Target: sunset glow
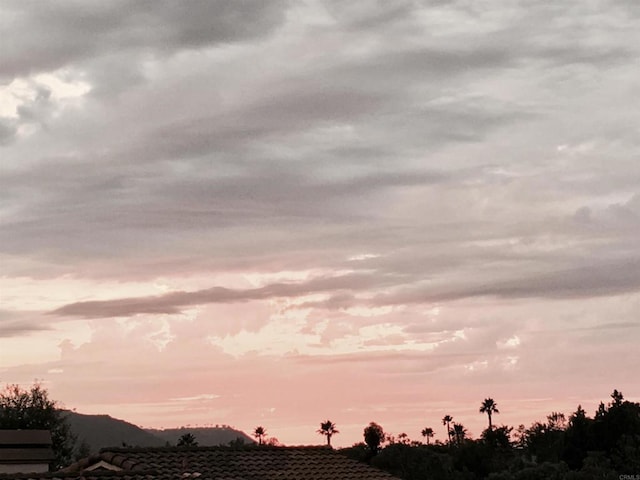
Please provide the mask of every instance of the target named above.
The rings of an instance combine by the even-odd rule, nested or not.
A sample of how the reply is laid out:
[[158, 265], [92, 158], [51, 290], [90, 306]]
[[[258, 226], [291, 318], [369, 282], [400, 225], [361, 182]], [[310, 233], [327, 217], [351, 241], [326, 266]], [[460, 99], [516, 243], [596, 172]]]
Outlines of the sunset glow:
[[420, 441], [423, 427], [432, 427], [440, 441], [447, 435], [440, 419], [450, 414], [476, 438], [487, 424], [477, 407], [489, 396], [501, 405], [495, 424], [527, 425], [553, 411], [571, 413], [580, 402], [590, 415], [615, 387], [630, 400], [640, 400], [637, 370], [640, 363], [640, 83], [640, 9], [637, 2], [482, 2], [194, 1], [186, 8], [175, 2], [53, 2], [45, 4], [10, 0], [0, 5], [2, 38], [12, 39], [0, 51], [0, 382], [28, 385], [39, 379], [66, 408], [111, 415], [145, 427], [227, 424], [249, 433], [259, 424], [285, 444], [323, 444], [317, 425], [329, 418], [341, 431], [331, 441], [337, 447], [362, 441], [363, 428], [371, 421]]

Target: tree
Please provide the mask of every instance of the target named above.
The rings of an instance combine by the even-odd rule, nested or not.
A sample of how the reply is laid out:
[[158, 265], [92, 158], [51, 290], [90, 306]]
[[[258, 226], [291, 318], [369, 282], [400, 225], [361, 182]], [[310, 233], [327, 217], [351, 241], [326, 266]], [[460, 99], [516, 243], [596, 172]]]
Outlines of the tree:
[[191, 433], [184, 433], [178, 440], [177, 445], [178, 447], [182, 446], [191, 447], [198, 446], [198, 442], [196, 441], [196, 437]]
[[445, 415], [442, 420], [442, 425], [446, 425], [449, 445], [451, 442], [451, 433], [450, 424], [453, 420], [453, 417], [449, 415]]
[[454, 423], [451, 432], [455, 439], [457, 445], [461, 445], [466, 436], [468, 432], [467, 430], [462, 424]]
[[492, 429], [492, 413], [499, 413], [496, 402], [491, 398], [486, 398], [482, 403], [479, 412], [482, 413], [486, 413], [488, 417], [489, 429]]
[[514, 444], [517, 448], [522, 449], [526, 448], [528, 441], [527, 430], [524, 424], [520, 424], [514, 434], [515, 440]]
[[376, 455], [379, 450], [380, 446], [384, 441], [385, 437], [385, 434], [381, 426], [374, 422], [370, 422], [370, 423], [364, 430], [364, 440], [367, 445], [371, 451], [373, 455]]
[[261, 426], [258, 426], [254, 429], [253, 436], [258, 439], [259, 446], [260, 445], [264, 444], [263, 443], [264, 438], [266, 437], [267, 433], [265, 428]]
[[555, 412], [555, 411], [547, 416], [547, 421], [548, 429], [554, 431], [565, 430], [567, 425], [566, 418], [564, 414], [560, 412]]
[[326, 422], [321, 422], [320, 427], [317, 431], [317, 433], [326, 436], [327, 440], [327, 445], [331, 447], [331, 437], [335, 434], [340, 433], [337, 429], [335, 424], [329, 420], [324, 421]]
[[283, 445], [278, 439], [278, 438], [271, 436], [265, 443], [266, 445], [271, 446], [283, 446]]
[[51, 434], [54, 458], [50, 468], [57, 470], [70, 464], [73, 458], [74, 446], [76, 439], [66, 418], [56, 401], [49, 399], [48, 392], [40, 384], [36, 383], [28, 390], [23, 389], [18, 385], [6, 385], [4, 392], [0, 392], [0, 429], [36, 429], [49, 430]]
[[407, 434], [404, 432], [403, 432], [398, 435], [398, 443], [402, 444], [403, 445], [410, 445], [411, 443], [411, 441]]
[[[486, 445], [494, 449], [498, 449], [507, 450], [511, 448], [511, 432], [513, 431], [513, 427], [503, 425], [503, 426], [490, 429], [488, 428], [482, 432], [481, 437]], [[524, 430], [524, 425], [522, 425], [522, 426]]]
[[586, 412], [579, 404], [577, 409], [569, 418], [568, 426], [565, 431], [562, 459], [568, 464], [570, 468], [576, 470], [582, 468], [589, 451], [595, 450], [595, 443], [592, 438], [593, 420], [587, 417]]
[[91, 448], [89, 444], [84, 440], [82, 440], [75, 450], [73, 457], [74, 461], [78, 461], [88, 457], [92, 454]]
[[428, 426], [421, 431], [422, 436], [426, 438], [427, 440], [427, 445], [429, 445], [429, 441], [434, 435], [434, 430]]
[[240, 448], [244, 447], [245, 443], [245, 442], [244, 438], [240, 437], [235, 437], [237, 438], [233, 440], [229, 442], [228, 441], [228, 446], [235, 448]]
[[622, 403], [624, 399], [622, 392], [620, 392], [616, 389], [615, 388], [613, 392], [611, 395], [612, 401], [610, 404], [611, 407], [618, 407], [623, 404]]

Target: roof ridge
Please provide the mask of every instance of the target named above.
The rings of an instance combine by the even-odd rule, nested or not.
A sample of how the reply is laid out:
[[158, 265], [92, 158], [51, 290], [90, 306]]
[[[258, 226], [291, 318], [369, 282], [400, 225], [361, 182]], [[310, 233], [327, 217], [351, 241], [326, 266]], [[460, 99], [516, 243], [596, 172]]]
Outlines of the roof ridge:
[[159, 473], [157, 469], [151, 469], [131, 471], [123, 470], [119, 471], [103, 470], [95, 470], [88, 472], [68, 471], [64, 469], [59, 471], [36, 473], [21, 472], [17, 473], [0, 473], [0, 479], [15, 480], [38, 479], [51, 479], [55, 478], [78, 479], [89, 477], [126, 477], [152, 475], [156, 477]]
[[207, 446], [175, 446], [123, 447], [105, 447], [100, 449], [99, 454], [108, 453], [121, 454], [147, 452], [186, 452], [190, 451], [243, 450], [307, 450], [336, 451], [332, 447], [325, 445], [299, 445], [283, 446], [261, 445], [252, 445], [232, 446], [227, 445]]

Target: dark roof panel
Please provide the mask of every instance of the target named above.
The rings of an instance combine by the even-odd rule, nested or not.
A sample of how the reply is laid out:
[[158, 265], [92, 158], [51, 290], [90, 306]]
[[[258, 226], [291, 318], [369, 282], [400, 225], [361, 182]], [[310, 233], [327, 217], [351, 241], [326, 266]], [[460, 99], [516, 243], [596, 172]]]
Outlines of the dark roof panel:
[[49, 448], [0, 448], [0, 463], [29, 463], [40, 462], [47, 463], [54, 459], [53, 451]]
[[0, 429], [0, 447], [11, 445], [52, 445], [50, 430], [14, 430]]

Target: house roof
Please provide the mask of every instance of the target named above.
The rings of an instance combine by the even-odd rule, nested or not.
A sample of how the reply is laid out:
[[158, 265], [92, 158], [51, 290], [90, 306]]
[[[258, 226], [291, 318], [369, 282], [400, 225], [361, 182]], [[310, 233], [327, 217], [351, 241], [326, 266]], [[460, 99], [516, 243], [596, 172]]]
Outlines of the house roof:
[[54, 459], [52, 448], [0, 448], [0, 464], [9, 463], [47, 463]]
[[[126, 480], [330, 480], [392, 480], [396, 477], [347, 457], [328, 447], [289, 447], [250, 446], [241, 448], [231, 447], [174, 447], [152, 448], [112, 448], [102, 450], [99, 455], [84, 459], [63, 470], [46, 475], [24, 475], [17, 477], [24, 480], [48, 479], [74, 480], [106, 480], [110, 478]], [[90, 469], [100, 463], [118, 468], [108, 469], [100, 468]]]
[[22, 446], [41, 445], [50, 446], [52, 442], [51, 435], [49, 430], [11, 429], [0, 429], [0, 447], [10, 447], [19, 445]]
[[47, 430], [10, 430], [2, 429], [0, 432], [0, 465], [13, 464], [26, 464], [37, 465], [49, 463], [54, 457], [51, 447], [51, 433]]

